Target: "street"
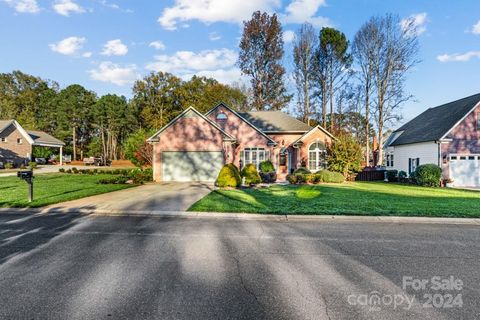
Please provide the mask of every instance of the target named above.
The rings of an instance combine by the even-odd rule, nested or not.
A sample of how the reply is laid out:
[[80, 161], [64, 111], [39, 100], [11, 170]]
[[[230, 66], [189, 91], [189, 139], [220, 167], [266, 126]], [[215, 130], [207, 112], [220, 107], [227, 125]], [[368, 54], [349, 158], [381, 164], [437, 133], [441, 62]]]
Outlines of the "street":
[[367, 222], [234, 220], [218, 218], [92, 217], [77, 215], [27, 215], [1, 214], [0, 222], [0, 319], [353, 319], [480, 319], [480, 226]]

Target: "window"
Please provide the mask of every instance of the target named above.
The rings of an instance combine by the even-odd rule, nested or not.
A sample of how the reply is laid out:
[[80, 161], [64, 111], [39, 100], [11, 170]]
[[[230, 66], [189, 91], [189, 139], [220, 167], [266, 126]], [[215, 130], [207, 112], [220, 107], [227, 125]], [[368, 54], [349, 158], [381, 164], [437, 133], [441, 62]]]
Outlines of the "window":
[[282, 152], [281, 154], [280, 152], [279, 159], [279, 165], [282, 166], [286, 166], [287, 162], [287, 154], [286, 152]]
[[23, 140], [21, 138], [17, 138], [17, 144], [22, 144], [23, 142]]
[[219, 120], [223, 121], [227, 120], [227, 115], [225, 113], [221, 112], [217, 114], [216, 119]]
[[420, 163], [420, 159], [418, 158], [409, 158], [409, 174], [416, 171], [416, 169], [419, 165]]
[[1, 142], [6, 143], [7, 142], [7, 138], [6, 137], [2, 137], [1, 140]]
[[308, 169], [311, 171], [316, 171], [327, 168], [326, 167], [326, 149], [324, 144], [319, 142], [314, 142], [316, 143], [311, 144], [309, 148], [308, 157]]
[[258, 170], [260, 162], [262, 162], [269, 158], [269, 152], [267, 151], [263, 148], [245, 148], [241, 153], [240, 159], [241, 161], [241, 168], [247, 164], [250, 163], [254, 164]]
[[387, 154], [386, 157], [386, 166], [389, 167], [394, 167], [394, 155], [392, 154]]
[[477, 116], [476, 121], [477, 119], [476, 123], [477, 121], [476, 126], [477, 124], [477, 130], [480, 130], [480, 112], [476, 114], [476, 118]]

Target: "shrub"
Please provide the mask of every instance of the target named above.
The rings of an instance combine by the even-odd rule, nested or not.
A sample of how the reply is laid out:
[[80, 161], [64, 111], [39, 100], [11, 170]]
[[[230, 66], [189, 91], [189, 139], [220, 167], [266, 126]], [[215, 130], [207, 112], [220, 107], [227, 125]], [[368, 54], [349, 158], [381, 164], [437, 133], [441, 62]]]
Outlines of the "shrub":
[[123, 145], [124, 146], [125, 154], [126, 159], [130, 160], [133, 164], [139, 167], [146, 165], [152, 165], [153, 153], [153, 146], [145, 141], [156, 132], [152, 131], [148, 131], [141, 129], [128, 136]]
[[262, 182], [267, 183], [274, 183], [277, 179], [277, 175], [275, 171], [270, 171], [272, 172], [259, 172], [259, 174], [261, 178]]
[[434, 164], [425, 164], [417, 167], [415, 171], [415, 180], [417, 184], [422, 186], [437, 187], [440, 185], [440, 181], [442, 173], [442, 171], [440, 167]]
[[7, 169], [13, 169], [14, 165], [13, 167], [13, 163], [10, 163], [8, 162], [4, 164], [4, 168]]
[[38, 167], [37, 163], [32, 161], [33, 162], [29, 162], [28, 165], [31, 169], [34, 169]]
[[72, 169], [68, 169], [64, 172], [68, 174], [72, 174]]
[[342, 183], [345, 181], [345, 177], [340, 173], [327, 170], [321, 170], [314, 175], [317, 175], [320, 182], [327, 183]]
[[128, 178], [127, 177], [119, 176], [117, 177], [108, 178], [100, 179], [98, 182], [98, 184], [126, 184], [128, 180]]
[[311, 173], [307, 168], [303, 167], [300, 167], [296, 169], [293, 173], [294, 174], [298, 174], [296, 173], [302, 174], [306, 174]]
[[216, 186], [221, 187], [237, 187], [241, 185], [241, 178], [240, 173], [238, 169], [233, 163], [229, 163], [229, 164], [224, 165], [220, 171], [215, 183]]
[[398, 180], [398, 171], [396, 170], [387, 170], [386, 172], [387, 180], [390, 182], [397, 182]]
[[267, 173], [271, 172], [275, 172], [275, 169], [272, 162], [269, 160], [265, 160], [267, 161], [260, 162], [259, 166], [260, 172]]
[[255, 165], [250, 163], [251, 164], [246, 164], [243, 168], [241, 172], [241, 176], [245, 179], [245, 184], [248, 185], [252, 185], [257, 184], [261, 182], [261, 179]]
[[72, 173], [77, 174], [78, 174], [79, 170], [75, 167], [74, 167], [71, 169]]
[[60, 168], [59, 171], [61, 173], [65, 173], [65, 169], [64, 168]]
[[363, 153], [360, 145], [356, 139], [348, 133], [340, 133], [330, 146], [328, 146], [327, 159], [328, 165], [328, 169], [335, 172], [340, 172], [346, 177], [354, 173], [361, 171], [361, 164], [363, 157]]
[[399, 179], [406, 179], [407, 177], [407, 173], [404, 171], [399, 171], [398, 175]]
[[297, 176], [294, 174], [288, 174], [286, 178], [289, 183], [292, 184], [297, 184]]

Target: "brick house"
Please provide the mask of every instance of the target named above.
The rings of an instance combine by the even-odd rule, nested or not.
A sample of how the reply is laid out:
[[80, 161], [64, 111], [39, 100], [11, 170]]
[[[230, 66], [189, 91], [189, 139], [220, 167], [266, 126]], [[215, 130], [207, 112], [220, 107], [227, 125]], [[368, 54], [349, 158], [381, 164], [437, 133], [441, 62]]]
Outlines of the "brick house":
[[147, 140], [153, 144], [153, 168], [155, 181], [214, 181], [223, 165], [227, 163], [233, 163], [241, 169], [246, 163], [253, 163], [258, 167], [259, 163], [267, 159], [271, 160], [276, 169], [279, 180], [285, 179], [286, 175], [301, 166], [305, 166], [314, 172], [326, 167], [326, 146], [332, 142], [333, 136], [326, 130], [320, 126], [312, 127], [285, 113], [278, 111], [237, 112], [222, 102], [203, 115], [192, 107], [187, 109]]
[[436, 107], [427, 110], [392, 133], [386, 144], [385, 150], [386, 168], [391, 169], [402, 170], [408, 174], [414, 171], [418, 165], [432, 163], [442, 167], [443, 177], [452, 179], [454, 186], [462, 187], [466, 186], [473, 187], [480, 187], [480, 94], [471, 96]]
[[26, 164], [31, 161], [33, 156], [32, 153], [34, 146], [59, 148], [60, 152], [60, 162], [62, 162], [62, 156], [64, 143], [61, 141], [42, 131], [36, 131], [26, 130], [15, 120], [0, 120], [0, 162], [5, 163], [9, 162], [17, 165]]

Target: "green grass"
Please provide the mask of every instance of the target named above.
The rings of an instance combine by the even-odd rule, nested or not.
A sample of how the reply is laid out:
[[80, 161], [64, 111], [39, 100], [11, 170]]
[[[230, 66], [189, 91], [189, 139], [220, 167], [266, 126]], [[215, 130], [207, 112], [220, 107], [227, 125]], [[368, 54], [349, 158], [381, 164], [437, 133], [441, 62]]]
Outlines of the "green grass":
[[355, 182], [351, 183], [293, 186], [281, 186], [277, 185], [262, 189], [224, 190], [218, 190], [214, 191], [193, 205], [188, 211], [232, 212], [288, 214], [375, 215], [428, 216], [459, 217], [480, 217], [480, 192], [441, 188], [430, 188], [408, 185], [392, 184], [377, 182]]
[[35, 176], [34, 183], [34, 201], [28, 204], [28, 184], [15, 176], [0, 178], [0, 207], [39, 207], [85, 197], [133, 187], [129, 185], [97, 184], [98, 180], [104, 178], [111, 178], [112, 174], [104, 175], [81, 175], [59, 174], [46, 174]]

